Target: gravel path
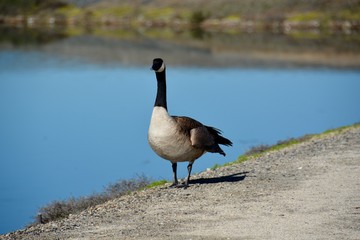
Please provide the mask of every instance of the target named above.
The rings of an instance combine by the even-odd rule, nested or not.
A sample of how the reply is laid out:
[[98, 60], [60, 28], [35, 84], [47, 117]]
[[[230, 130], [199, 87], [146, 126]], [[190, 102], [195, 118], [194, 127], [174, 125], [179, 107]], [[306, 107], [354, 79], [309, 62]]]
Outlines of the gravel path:
[[36, 226], [1, 236], [0, 239], [167, 239], [360, 239], [360, 127], [347, 129], [339, 134], [328, 134], [285, 149], [269, 153], [264, 156], [249, 160], [243, 163], [204, 172], [194, 176], [192, 183], [188, 189], [172, 189], [165, 187], [149, 189], [125, 196], [95, 207], [61, 221]]

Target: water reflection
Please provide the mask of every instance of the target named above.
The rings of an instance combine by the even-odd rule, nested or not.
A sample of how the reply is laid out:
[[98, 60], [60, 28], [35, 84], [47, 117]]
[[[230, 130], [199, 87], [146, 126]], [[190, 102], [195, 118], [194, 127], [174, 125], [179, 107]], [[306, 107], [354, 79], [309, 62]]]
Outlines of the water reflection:
[[182, 30], [174, 31], [170, 29], [141, 29], [137, 31], [104, 26], [97, 28], [92, 27], [84, 28], [54, 28], [50, 29], [28, 28], [18, 28], [0, 27], [0, 49], [17, 47], [24, 48], [39, 47], [43, 51], [50, 51], [54, 54], [83, 59], [96, 63], [119, 63], [135, 65], [148, 64], [148, 59], [152, 58], [158, 51], [162, 52], [162, 57], [176, 65], [187, 66], [223, 66], [227, 67], [250, 66], [279, 66], [283, 67], [300, 66], [360, 67], [360, 35], [356, 33], [348, 35], [335, 32], [307, 31], [295, 31], [287, 33], [261, 32], [206, 32], [201, 29], [194, 29], [187, 31]]
[[2, 45], [10, 43], [12, 45], [16, 47], [34, 45], [34, 46], [39, 45], [47, 44], [55, 41], [59, 41], [63, 39], [70, 37], [65, 31], [65, 29], [58, 28], [56, 29], [47, 29], [20, 27], [22, 28], [6, 27], [0, 27], [0, 42]]

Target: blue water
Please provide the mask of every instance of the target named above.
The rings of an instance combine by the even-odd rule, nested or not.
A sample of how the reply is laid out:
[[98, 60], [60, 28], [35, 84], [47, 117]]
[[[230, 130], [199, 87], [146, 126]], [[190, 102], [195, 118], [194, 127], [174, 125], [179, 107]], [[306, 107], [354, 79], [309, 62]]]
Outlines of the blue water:
[[[127, 66], [116, 64], [96, 64], [62, 58], [33, 51], [12, 51], [0, 51], [0, 234], [21, 228], [32, 221], [38, 209], [51, 201], [86, 195], [103, 190], [103, 186], [121, 179], [131, 178], [142, 173], [155, 179], [171, 179], [172, 173], [170, 163], [161, 159], [153, 153], [147, 143], [147, 130], [156, 92], [155, 74], [148, 69], [153, 59], [149, 59], [149, 65]], [[289, 69], [273, 68], [215, 68], [175, 67], [169, 61], [167, 70], [168, 82], [168, 106], [171, 114], [190, 116], [208, 125], [220, 128], [225, 136], [234, 142], [233, 148], [223, 147], [227, 154], [225, 158], [217, 154], [206, 154], [194, 164], [194, 173], [215, 165], [234, 160], [249, 147], [260, 144], [272, 144], [284, 139], [322, 131], [360, 121], [360, 71], [319, 68], [293, 68]], [[183, 178], [186, 174], [186, 163], [179, 165], [179, 176]]]

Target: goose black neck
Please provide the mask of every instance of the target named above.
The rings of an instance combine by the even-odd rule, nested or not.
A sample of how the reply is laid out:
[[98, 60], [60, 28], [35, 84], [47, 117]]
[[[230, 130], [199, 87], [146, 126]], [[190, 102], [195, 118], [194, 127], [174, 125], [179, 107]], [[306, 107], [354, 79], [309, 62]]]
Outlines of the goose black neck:
[[157, 94], [154, 107], [155, 106], [158, 106], [163, 107], [166, 109], [167, 109], [166, 90], [166, 77], [165, 70], [161, 72], [156, 72], [157, 84]]

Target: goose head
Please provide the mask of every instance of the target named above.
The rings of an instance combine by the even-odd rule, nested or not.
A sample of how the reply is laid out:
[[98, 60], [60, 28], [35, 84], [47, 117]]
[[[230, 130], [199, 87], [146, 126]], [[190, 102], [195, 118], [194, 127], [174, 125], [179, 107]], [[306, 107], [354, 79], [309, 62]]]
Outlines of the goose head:
[[154, 70], [156, 72], [163, 72], [165, 69], [165, 65], [164, 61], [160, 58], [155, 58], [153, 61], [153, 66], [152, 64], [151, 70]]

